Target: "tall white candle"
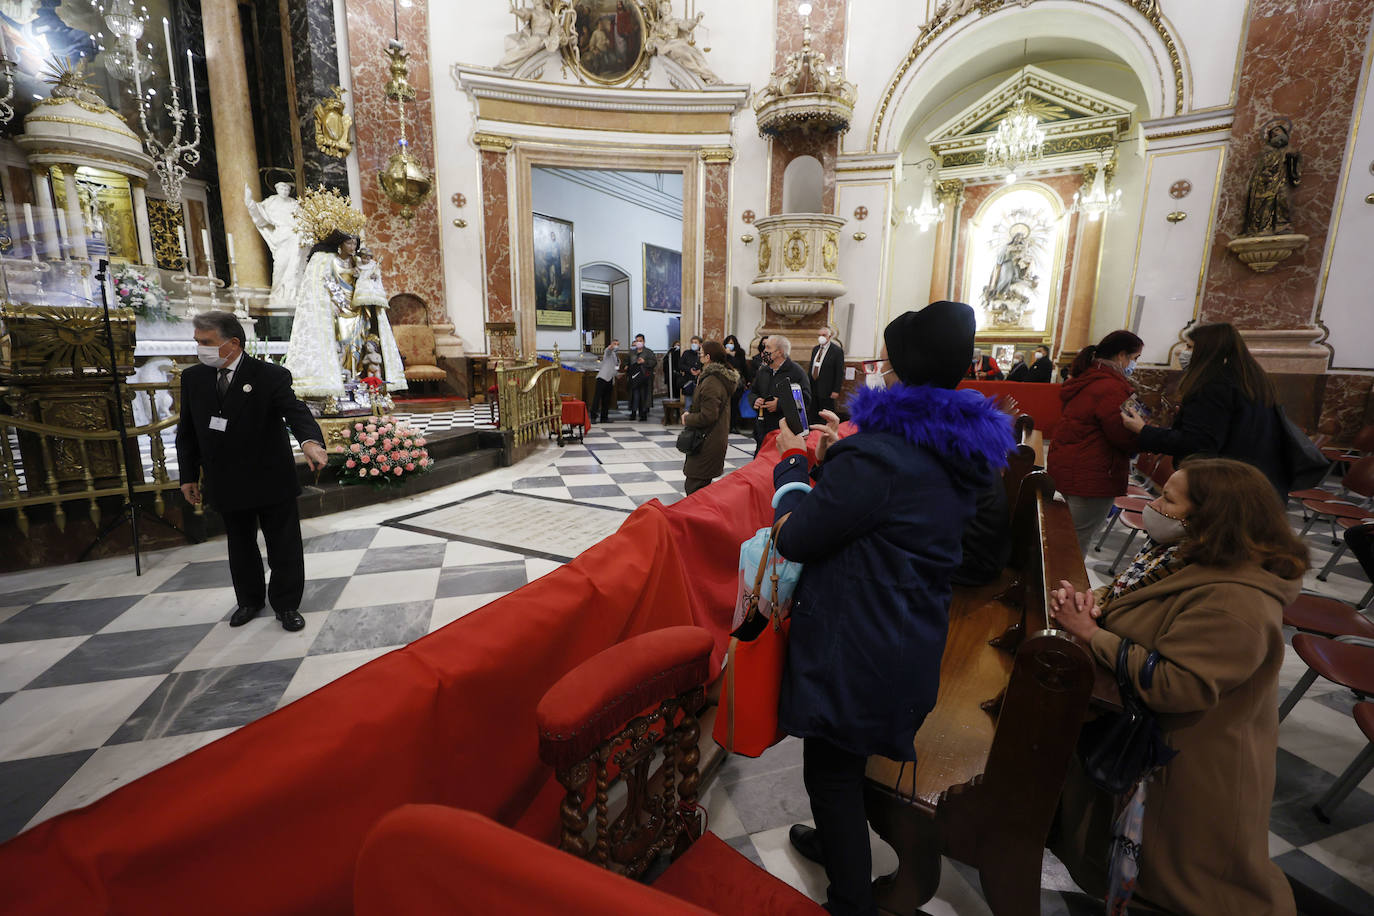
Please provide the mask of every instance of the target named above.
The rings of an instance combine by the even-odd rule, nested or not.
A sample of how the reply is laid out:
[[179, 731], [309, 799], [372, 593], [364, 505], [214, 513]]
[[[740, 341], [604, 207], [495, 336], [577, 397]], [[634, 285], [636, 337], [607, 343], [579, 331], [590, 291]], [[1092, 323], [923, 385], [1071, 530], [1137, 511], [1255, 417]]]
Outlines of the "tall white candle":
[[235, 251], [232, 233], [226, 233], [227, 248], [228, 254], [231, 264], [235, 261]]
[[189, 258], [187, 254], [187, 250], [185, 236], [182, 226], [177, 225], [177, 234], [180, 251], [183, 262], [183, 270], [189, 270]]
[[[207, 264], [213, 267], [213, 256], [210, 237], [207, 229], [202, 228], [201, 233], [202, 244]], [[207, 275], [213, 271], [207, 270]]]
[[59, 233], [59, 257], [65, 257], [65, 252], [70, 250], [69, 238], [65, 214], [63, 210], [59, 209], [54, 212], [56, 212], [57, 222]]
[[164, 34], [168, 63], [168, 69], [171, 86], [175, 89], [178, 86], [175, 74], [175, 58], [170, 33], [169, 21], [165, 16], [162, 20], [164, 30]]
[[193, 59], [191, 50], [187, 49], [186, 55], [188, 64], [189, 92], [191, 100], [193, 116], [198, 117], [198, 102], [196, 94]]
[[37, 252], [37, 239], [33, 222], [33, 213], [31, 204], [26, 202], [23, 205], [24, 218], [28, 235], [31, 256], [35, 263], [38, 259]]

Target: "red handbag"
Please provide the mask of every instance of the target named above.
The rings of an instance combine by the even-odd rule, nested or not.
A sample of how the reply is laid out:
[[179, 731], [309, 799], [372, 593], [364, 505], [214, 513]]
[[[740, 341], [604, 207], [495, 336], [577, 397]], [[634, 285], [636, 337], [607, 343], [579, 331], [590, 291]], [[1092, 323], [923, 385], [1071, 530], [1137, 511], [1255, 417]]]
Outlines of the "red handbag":
[[[778, 724], [779, 699], [790, 621], [784, 614], [777, 599], [778, 577], [776, 566], [768, 561], [775, 551], [778, 532], [788, 516], [784, 515], [772, 528], [768, 548], [763, 554], [751, 589], [742, 594], [749, 607], [744, 620], [732, 634], [727, 650], [725, 671], [719, 709], [713, 729], [713, 739], [729, 752], [756, 757], [785, 737]], [[759, 611], [759, 602], [766, 571], [771, 568], [771, 591], [768, 615]]]

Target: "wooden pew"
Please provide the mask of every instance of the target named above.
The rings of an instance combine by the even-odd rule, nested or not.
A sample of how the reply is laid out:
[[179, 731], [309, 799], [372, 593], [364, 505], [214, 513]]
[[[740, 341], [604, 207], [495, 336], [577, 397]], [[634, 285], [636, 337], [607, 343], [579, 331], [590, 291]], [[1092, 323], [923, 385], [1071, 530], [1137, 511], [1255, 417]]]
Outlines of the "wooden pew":
[[998, 916], [1038, 914], [1042, 853], [1076, 740], [1095, 692], [1110, 707], [1109, 686], [1083, 645], [1048, 620], [1048, 589], [1064, 578], [1082, 590], [1088, 583], [1067, 505], [1053, 501], [1054, 484], [1043, 471], [1033, 471], [1020, 482], [1014, 505], [1012, 564], [999, 581], [977, 589], [955, 589], [937, 703], [915, 738], [917, 760], [913, 765], [873, 756], [867, 765], [866, 806], [873, 829], [897, 850], [900, 866], [895, 873], [879, 881], [878, 905], [886, 912], [907, 916], [933, 896], [938, 886], [941, 853], [977, 867], [989, 908]]

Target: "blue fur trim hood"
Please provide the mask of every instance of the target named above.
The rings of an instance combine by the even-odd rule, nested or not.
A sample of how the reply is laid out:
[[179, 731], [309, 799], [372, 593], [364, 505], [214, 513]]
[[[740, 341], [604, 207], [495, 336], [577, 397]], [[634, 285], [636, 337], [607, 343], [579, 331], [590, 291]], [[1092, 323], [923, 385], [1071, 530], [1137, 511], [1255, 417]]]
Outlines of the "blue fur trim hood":
[[1012, 419], [978, 391], [966, 389], [947, 389], [924, 385], [911, 386], [897, 383], [885, 389], [862, 388], [851, 397], [848, 404], [852, 420], [862, 432], [881, 432], [896, 435], [932, 453], [954, 472], [971, 464], [981, 469], [1000, 469], [1006, 467], [1008, 454], [1015, 444]]

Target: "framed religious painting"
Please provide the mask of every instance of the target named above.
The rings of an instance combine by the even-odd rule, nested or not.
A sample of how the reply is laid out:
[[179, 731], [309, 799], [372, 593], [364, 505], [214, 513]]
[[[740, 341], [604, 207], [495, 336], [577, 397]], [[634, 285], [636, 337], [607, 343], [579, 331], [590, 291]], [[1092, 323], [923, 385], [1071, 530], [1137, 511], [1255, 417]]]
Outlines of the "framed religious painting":
[[644, 310], [680, 314], [682, 277], [680, 252], [643, 242]]
[[565, 46], [564, 54], [583, 76], [598, 83], [617, 84], [633, 79], [645, 63], [645, 47], [646, 25], [643, 10], [638, 0], [575, 0], [564, 13], [572, 16], [571, 27], [574, 31], [576, 41]]
[[1062, 202], [1052, 191], [1037, 184], [1023, 183], [996, 191], [983, 203], [969, 223], [969, 252], [962, 284], [966, 299], [975, 309], [980, 341], [994, 335], [1002, 341], [1041, 340], [1052, 329], [1056, 320], [1065, 256], [1065, 227]]
[[574, 226], [572, 222], [535, 213], [533, 217], [533, 264], [536, 322], [536, 327], [566, 329], [575, 327], [573, 287], [575, 270], [574, 249]]

